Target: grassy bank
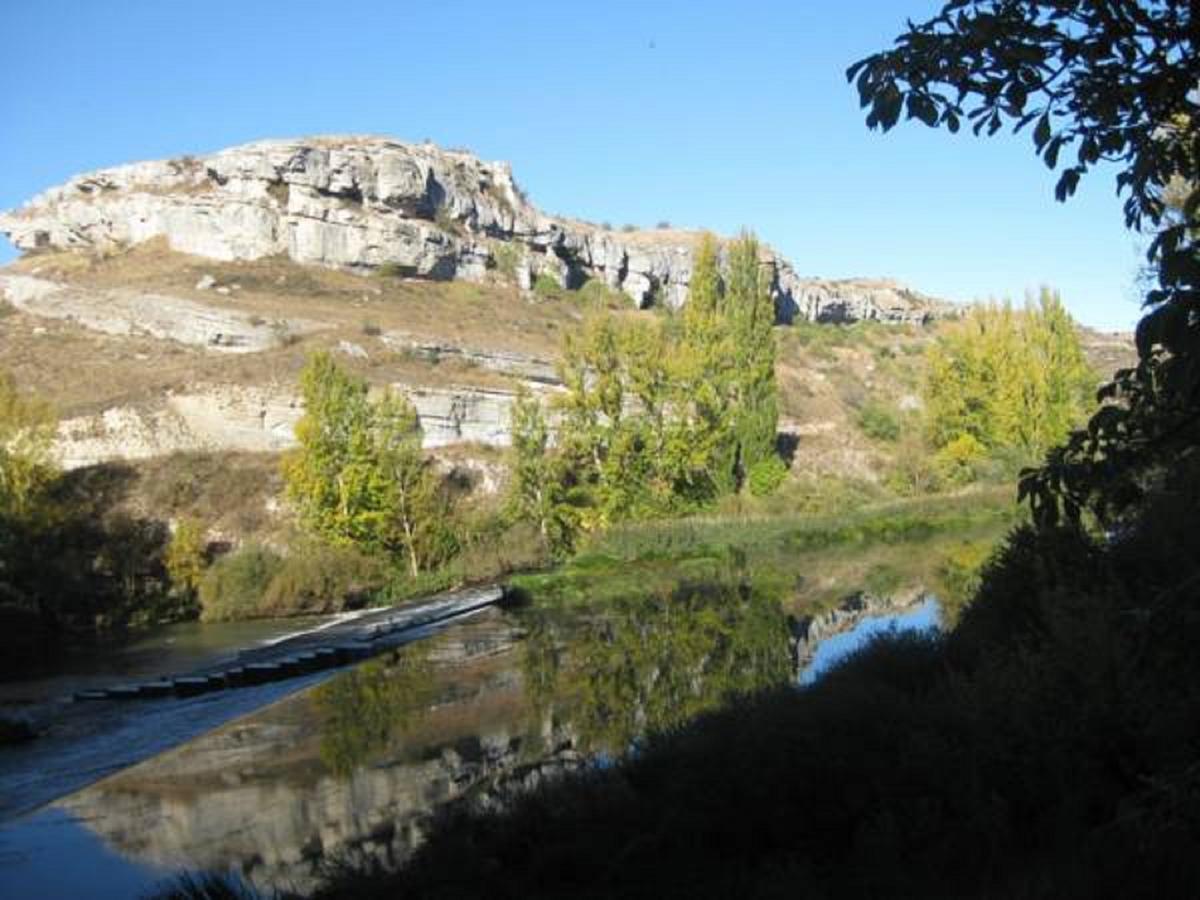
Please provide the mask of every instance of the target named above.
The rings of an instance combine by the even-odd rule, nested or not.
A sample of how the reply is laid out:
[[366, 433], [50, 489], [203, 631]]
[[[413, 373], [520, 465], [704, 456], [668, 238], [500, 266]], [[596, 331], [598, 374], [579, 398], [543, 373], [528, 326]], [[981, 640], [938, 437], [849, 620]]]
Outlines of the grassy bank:
[[590, 539], [574, 558], [552, 571], [513, 576], [510, 583], [540, 604], [588, 604], [669, 587], [682, 581], [713, 579], [733, 568], [744, 572], [755, 586], [780, 597], [797, 612], [825, 608], [854, 590], [866, 589], [882, 594], [919, 587], [939, 593], [953, 610], [969, 590], [971, 573], [1018, 516], [1010, 488], [994, 488], [965, 494], [885, 502], [837, 515], [707, 516], [623, 525]]

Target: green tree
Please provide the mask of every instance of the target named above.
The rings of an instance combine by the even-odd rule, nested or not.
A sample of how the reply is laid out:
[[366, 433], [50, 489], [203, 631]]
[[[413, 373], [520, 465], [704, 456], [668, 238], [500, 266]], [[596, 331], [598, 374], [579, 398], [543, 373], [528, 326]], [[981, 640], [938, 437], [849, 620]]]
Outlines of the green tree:
[[512, 457], [512, 480], [508, 502], [511, 511], [517, 518], [531, 522], [536, 526], [543, 546], [556, 555], [571, 550], [578, 525], [578, 513], [569, 501], [569, 490], [559, 457], [552, 452], [549, 429], [541, 403], [523, 385], [518, 391], [511, 413]]
[[1066, 437], [1070, 429], [1083, 421], [1096, 380], [1083, 355], [1075, 325], [1056, 294], [1044, 289], [1038, 303], [1017, 311], [1007, 304], [991, 304], [973, 307], [962, 320], [946, 328], [928, 353], [925, 398], [930, 439], [936, 452], [954, 445], [953, 458], [959, 463], [976, 451], [1016, 450], [1028, 461], [1033, 461]]
[[1145, 297], [1147, 312], [1137, 329], [1138, 365], [1118, 372], [1101, 396], [1106, 402], [1089, 422], [1022, 479], [1021, 495], [1030, 499], [1037, 520], [1048, 527], [1063, 519], [1077, 523], [1084, 508], [1107, 520], [1136, 507], [1147, 490], [1188, 461], [1200, 437], [1200, 234], [1200, 120], [1195, 103], [1200, 74], [1195, 4], [1168, 0], [1117, 0], [1083, 4], [1072, 0], [950, 0], [931, 20], [909, 26], [891, 48], [853, 64], [846, 75], [856, 86], [870, 126], [891, 129], [902, 116], [956, 132], [966, 120], [977, 134], [1030, 128], [1035, 151], [1050, 169], [1061, 169], [1055, 196], [1063, 201], [1073, 194], [1081, 178], [1101, 161], [1115, 165], [1118, 190], [1125, 195], [1126, 224], [1154, 234], [1148, 254], [1157, 282]]
[[283, 460], [287, 492], [306, 528], [334, 543], [405, 558], [409, 573], [415, 575], [450, 554], [454, 542], [447, 521], [450, 510], [439, 479], [421, 451], [421, 434], [415, 410], [406, 399], [389, 391], [376, 400], [369, 398], [367, 383], [342, 371], [325, 351], [311, 355], [300, 380], [306, 411], [295, 428], [300, 447]]
[[56, 474], [51, 451], [58, 421], [49, 405], [41, 400], [21, 392], [10, 374], [0, 370], [0, 517], [24, 519], [35, 512], [42, 494]]
[[721, 305], [733, 343], [735, 372], [731, 400], [734, 410], [733, 434], [735, 449], [735, 468], [739, 486], [754, 467], [768, 462], [776, 456], [777, 396], [775, 381], [774, 305], [760, 257], [760, 246], [752, 235], [745, 233], [730, 244], [728, 286]]
[[284, 457], [283, 467], [288, 497], [295, 505], [303, 524], [314, 532], [336, 543], [372, 543], [378, 532], [381, 501], [369, 476], [371, 442], [370, 437], [371, 409], [366, 382], [351, 376], [338, 367], [328, 352], [311, 354], [301, 375], [301, 390], [305, 412], [294, 428], [300, 449]]
[[204, 527], [198, 520], [187, 518], [179, 522], [166, 548], [164, 555], [164, 564], [170, 582], [175, 591], [190, 600], [195, 598], [205, 570], [207, 544]]
[[566, 390], [559, 400], [558, 457], [576, 495], [586, 498], [577, 508], [579, 525], [588, 529], [604, 528], [613, 521], [672, 513], [701, 506], [726, 493], [742, 488], [757, 468], [754, 484], [760, 492], [780, 483], [780, 462], [774, 454], [777, 418], [774, 372], [774, 306], [760, 260], [759, 245], [747, 234], [729, 244], [727, 276], [721, 272], [719, 244], [706, 234], [697, 248], [689, 301], [676, 321], [595, 314], [566, 340], [560, 371]]
[[410, 574], [414, 576], [452, 553], [453, 538], [447, 523], [448, 503], [439, 478], [421, 451], [421, 432], [415, 410], [407, 400], [389, 391], [373, 407], [373, 428], [372, 481], [381, 505], [378, 541], [383, 548], [393, 553], [401, 552], [406, 556]]

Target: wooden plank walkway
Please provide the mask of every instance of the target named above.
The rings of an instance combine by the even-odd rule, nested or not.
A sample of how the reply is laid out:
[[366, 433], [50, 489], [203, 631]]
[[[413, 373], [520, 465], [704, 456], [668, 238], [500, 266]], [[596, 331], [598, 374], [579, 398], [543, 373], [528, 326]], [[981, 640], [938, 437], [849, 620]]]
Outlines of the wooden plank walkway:
[[449, 592], [416, 603], [370, 611], [353, 619], [287, 638], [271, 645], [252, 648], [241, 652], [234, 663], [186, 672], [149, 681], [79, 692], [73, 696], [76, 701], [156, 699], [172, 696], [188, 697], [211, 692], [276, 681], [320, 670], [342, 666], [370, 657], [421, 636], [422, 630], [500, 602], [504, 597], [503, 587], [492, 586]]

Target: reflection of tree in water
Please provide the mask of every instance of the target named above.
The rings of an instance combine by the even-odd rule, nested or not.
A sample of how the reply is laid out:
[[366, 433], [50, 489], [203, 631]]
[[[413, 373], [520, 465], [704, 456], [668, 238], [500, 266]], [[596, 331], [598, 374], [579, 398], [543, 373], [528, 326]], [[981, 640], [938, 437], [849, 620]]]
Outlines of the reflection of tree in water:
[[427, 645], [416, 643], [394, 652], [385, 658], [369, 661], [334, 678], [314, 691], [313, 699], [321, 719], [320, 756], [325, 765], [338, 775], [346, 776], [369, 756], [387, 745], [393, 736], [403, 732], [432, 696], [432, 668]]
[[546, 618], [534, 626], [525, 644], [524, 669], [526, 683], [535, 707], [565, 716], [577, 731], [585, 747], [621, 753], [641, 734], [670, 729], [736, 696], [788, 681], [792, 669], [785, 617], [777, 602], [741, 582], [684, 585], [672, 592], [624, 599], [579, 629], [573, 639], [563, 634], [562, 626]]

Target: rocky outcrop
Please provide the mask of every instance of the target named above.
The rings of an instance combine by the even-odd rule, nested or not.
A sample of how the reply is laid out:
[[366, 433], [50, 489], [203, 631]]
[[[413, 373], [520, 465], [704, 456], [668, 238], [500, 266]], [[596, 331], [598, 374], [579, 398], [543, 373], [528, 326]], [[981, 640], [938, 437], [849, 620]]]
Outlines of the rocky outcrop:
[[[297, 262], [365, 272], [387, 266], [392, 272], [423, 278], [480, 280], [497, 269], [527, 289], [538, 276], [547, 275], [566, 288], [594, 278], [628, 295], [639, 306], [657, 303], [678, 307], [686, 300], [697, 234], [677, 231], [619, 232], [543, 214], [526, 200], [506, 163], [484, 162], [468, 153], [374, 137], [341, 137], [262, 141], [204, 156], [133, 164], [78, 176], [0, 218], [0, 229], [23, 251], [51, 248], [104, 250], [164, 237], [174, 250], [224, 260], [248, 260], [282, 254]], [[787, 261], [767, 249], [763, 256], [780, 319], [922, 321], [937, 313], [937, 305], [897, 287], [799, 278]]]
[[[60, 423], [55, 451], [61, 467], [73, 469], [115, 459], [147, 459], [177, 451], [228, 450], [259, 452], [286, 450], [296, 446], [294, 427], [303, 412], [299, 397], [290, 388], [216, 385], [191, 392], [167, 395], [161, 403], [150, 408], [116, 407], [95, 415], [72, 418]], [[418, 413], [425, 448], [437, 448], [460, 443], [474, 443], [502, 447], [510, 445], [510, 410], [515, 397], [514, 391], [458, 386], [435, 387], [399, 384], [392, 386], [409, 398]]]
[[386, 346], [436, 364], [445, 361], [456, 361], [527, 381], [548, 385], [557, 385], [561, 383], [557, 373], [556, 365], [553, 361], [511, 351], [485, 350], [449, 344], [418, 340], [409, 335], [395, 332], [381, 334], [380, 339]]
[[833, 323], [847, 323], [857, 321], [879, 321], [896, 323], [921, 324], [935, 317], [945, 315], [951, 310], [947, 303], [918, 293], [892, 280], [858, 279], [828, 280], [796, 277], [788, 269], [782, 276], [786, 282], [786, 290], [777, 291], [777, 296], [786, 298], [778, 308], [780, 318], [785, 321], [804, 320]]
[[85, 289], [36, 277], [12, 274], [0, 274], [0, 296], [22, 311], [45, 318], [68, 320], [95, 331], [117, 335], [144, 335], [223, 352], [242, 353], [266, 350], [306, 333], [321, 329], [316, 323], [295, 319], [268, 322], [260, 318], [172, 296], [124, 289]]

